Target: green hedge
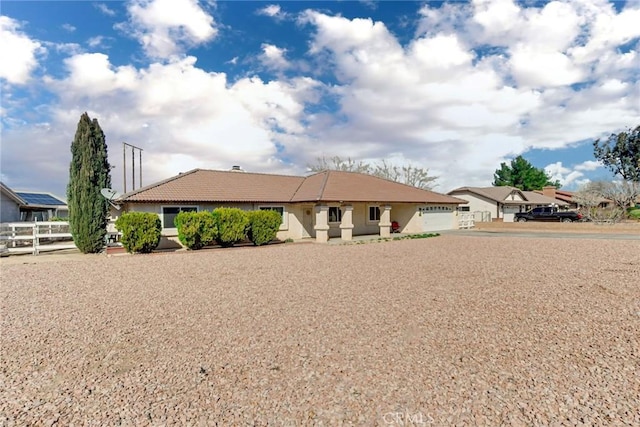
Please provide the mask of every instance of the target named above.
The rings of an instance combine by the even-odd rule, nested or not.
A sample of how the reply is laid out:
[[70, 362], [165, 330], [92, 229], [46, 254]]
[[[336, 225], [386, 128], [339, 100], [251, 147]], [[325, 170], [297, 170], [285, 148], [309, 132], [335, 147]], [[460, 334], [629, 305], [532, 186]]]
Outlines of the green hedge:
[[633, 219], [640, 220], [640, 209], [635, 209], [628, 211], [628, 216]]
[[218, 228], [212, 213], [208, 211], [194, 212], [185, 212], [178, 213], [175, 219], [175, 224], [178, 231], [178, 238], [183, 245], [190, 249], [196, 250], [211, 244], [216, 240], [218, 233]]
[[248, 216], [246, 212], [237, 208], [217, 208], [212, 212], [218, 231], [216, 239], [219, 245], [227, 247], [232, 246], [236, 243], [243, 241], [246, 237], [246, 233], [249, 222]]
[[276, 238], [277, 232], [282, 222], [282, 217], [279, 212], [272, 210], [258, 210], [248, 212], [249, 226], [247, 233], [247, 238], [256, 245], [263, 245], [268, 243]]
[[161, 233], [161, 222], [158, 214], [138, 212], [128, 212], [121, 215], [117, 220], [115, 224], [117, 230], [122, 233], [121, 241], [126, 250], [131, 253], [137, 252], [140, 253], [149, 253], [156, 248], [160, 241]]

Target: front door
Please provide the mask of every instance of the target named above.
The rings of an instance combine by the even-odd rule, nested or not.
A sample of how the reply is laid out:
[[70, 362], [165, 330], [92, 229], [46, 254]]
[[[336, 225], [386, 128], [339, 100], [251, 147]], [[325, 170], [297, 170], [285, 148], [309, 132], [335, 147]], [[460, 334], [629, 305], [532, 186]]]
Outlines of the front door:
[[314, 218], [314, 210], [313, 206], [309, 205], [303, 207], [303, 224], [302, 237], [305, 238], [310, 237], [314, 237], [315, 235], [313, 222]]

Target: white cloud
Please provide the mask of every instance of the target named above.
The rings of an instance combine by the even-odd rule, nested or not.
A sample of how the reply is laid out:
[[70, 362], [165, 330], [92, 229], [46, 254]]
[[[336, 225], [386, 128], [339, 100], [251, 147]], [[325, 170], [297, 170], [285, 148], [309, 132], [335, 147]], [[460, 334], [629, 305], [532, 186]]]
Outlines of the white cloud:
[[552, 181], [558, 180], [562, 185], [564, 187], [568, 187], [575, 186], [583, 181], [580, 179], [584, 177], [584, 173], [578, 170], [573, 170], [563, 166], [562, 162], [556, 162], [548, 165], [544, 168], [545, 172], [549, 175]]
[[[69, 57], [64, 63], [68, 74], [60, 80], [49, 77], [44, 81], [60, 100], [54, 111], [51, 125], [35, 134], [32, 128], [25, 126], [13, 132], [3, 145], [3, 166], [15, 173], [20, 162], [13, 160], [26, 157], [33, 149], [47, 155], [33, 157], [35, 163], [62, 165], [55, 173], [47, 166], [41, 166], [54, 176], [66, 177], [68, 167], [68, 145], [80, 116], [85, 110], [98, 119], [107, 136], [112, 163], [118, 168], [113, 172], [114, 187], [121, 187], [121, 141], [126, 141], [144, 149], [144, 180], [148, 183], [195, 167], [227, 169], [236, 163], [251, 171], [277, 170], [283, 172], [291, 168], [278, 158], [278, 144], [286, 142], [292, 150], [298, 139], [305, 139], [304, 108], [316, 100], [319, 83], [309, 78], [298, 78], [285, 82], [266, 82], [257, 77], [243, 78], [233, 83], [228, 82], [225, 73], [207, 72], [197, 67], [195, 58], [189, 57], [167, 63], [153, 63], [146, 67], [114, 66], [107, 55], [99, 53], [85, 53]], [[27, 146], [19, 142], [25, 138], [33, 143]]]
[[66, 31], [71, 33], [75, 31], [76, 29], [76, 27], [68, 23], [62, 24], [62, 29]]
[[[637, 15], [633, 5], [620, 12], [604, 1], [548, 2], [542, 7], [529, 7], [521, 2], [500, 1], [446, 4], [441, 8], [425, 6], [421, 8], [417, 30], [411, 40], [400, 40], [384, 23], [365, 18], [351, 19], [310, 10], [298, 16], [298, 30], [309, 30], [304, 60], [311, 64], [306, 72], [299, 51], [283, 49], [282, 39], [258, 40], [262, 47], [256, 58], [228, 61], [239, 74], [231, 80], [225, 73], [201, 67], [195, 57], [186, 55], [187, 49], [214, 40], [218, 24], [194, 1], [183, 0], [181, 8], [166, 0], [136, 0], [129, 5], [129, 26], [152, 60], [118, 66], [105, 53], [82, 53], [77, 45], [68, 47], [64, 77], [44, 77], [43, 82], [58, 102], [47, 107], [52, 113], [49, 126], [35, 129], [22, 115], [11, 115], [11, 104], [3, 101], [3, 123], [11, 122], [16, 131], [3, 133], [3, 174], [11, 178], [29, 152], [48, 153], [34, 158], [34, 170], [42, 169], [63, 180], [67, 173], [69, 140], [83, 110], [98, 118], [107, 135], [113, 164], [121, 168], [120, 140], [144, 147], [145, 183], [196, 167], [225, 169], [239, 163], [245, 170], [300, 173], [315, 157], [337, 155], [371, 161], [383, 159], [423, 167], [440, 176], [438, 190], [445, 191], [461, 185], [489, 185], [499, 162], [536, 148], [558, 149], [631, 126], [640, 117], [637, 30], [628, 22]], [[546, 170], [570, 188], [586, 180], [599, 164], [577, 158], [574, 166], [551, 161]], [[274, 18], [284, 13], [276, 4], [258, 12]], [[117, 188], [121, 169], [115, 169], [113, 185]], [[241, 69], [259, 63], [258, 70]], [[271, 81], [264, 70], [274, 71]], [[30, 40], [16, 28], [13, 32]]]
[[38, 66], [38, 61], [37, 56], [45, 51], [40, 42], [32, 39], [20, 30], [21, 25], [18, 21], [6, 16], [0, 16], [0, 57], [5, 59], [0, 62], [0, 77], [13, 84], [25, 84], [29, 81], [31, 74]]
[[256, 12], [257, 14], [271, 17], [277, 20], [283, 20], [288, 17], [288, 14], [281, 9], [280, 5], [274, 4], [270, 4], [260, 9]]
[[284, 70], [290, 68], [291, 64], [290, 64], [285, 57], [287, 50], [276, 46], [271, 44], [263, 43], [261, 47], [262, 49], [262, 53], [260, 56], [260, 60], [264, 66], [271, 69], [280, 70]]
[[93, 5], [104, 14], [108, 16], [112, 17], [116, 15], [116, 12], [108, 7], [106, 4], [102, 3], [97, 3]]
[[103, 44], [105, 37], [103, 36], [94, 36], [96, 37], [92, 37], [87, 40], [87, 45], [92, 48], [95, 48]]
[[[167, 59], [184, 52], [187, 48], [203, 44], [214, 39], [218, 32], [213, 18], [198, 4], [197, 0], [132, 0], [127, 7], [130, 18], [129, 26], [135, 36], [143, 47], [148, 56], [155, 58]], [[125, 29], [126, 25], [120, 27]]]
[[574, 169], [580, 171], [593, 171], [599, 168], [603, 167], [602, 163], [598, 161], [594, 161], [590, 160], [581, 163], [574, 166]]

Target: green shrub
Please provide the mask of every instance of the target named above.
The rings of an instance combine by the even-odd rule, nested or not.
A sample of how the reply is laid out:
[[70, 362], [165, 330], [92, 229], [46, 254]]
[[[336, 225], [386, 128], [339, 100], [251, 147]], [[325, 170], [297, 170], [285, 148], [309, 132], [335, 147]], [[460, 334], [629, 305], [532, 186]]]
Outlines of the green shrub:
[[236, 243], [243, 241], [246, 237], [246, 232], [249, 220], [246, 212], [237, 208], [217, 208], [212, 212], [218, 232], [216, 239], [221, 246], [232, 246]]
[[196, 250], [213, 243], [216, 239], [218, 232], [217, 226], [212, 213], [207, 211], [195, 212], [184, 211], [177, 214], [174, 222], [177, 228], [179, 241], [185, 246], [190, 249]]
[[633, 209], [628, 212], [628, 216], [633, 219], [640, 220], [640, 209]]
[[279, 212], [272, 210], [258, 210], [248, 212], [249, 226], [247, 233], [247, 237], [256, 245], [264, 245], [275, 239], [279, 228], [282, 222], [282, 217]]
[[122, 214], [115, 223], [116, 229], [122, 233], [121, 241], [127, 252], [149, 253], [156, 248], [160, 241], [161, 233], [161, 222], [158, 214], [139, 212], [128, 212]]

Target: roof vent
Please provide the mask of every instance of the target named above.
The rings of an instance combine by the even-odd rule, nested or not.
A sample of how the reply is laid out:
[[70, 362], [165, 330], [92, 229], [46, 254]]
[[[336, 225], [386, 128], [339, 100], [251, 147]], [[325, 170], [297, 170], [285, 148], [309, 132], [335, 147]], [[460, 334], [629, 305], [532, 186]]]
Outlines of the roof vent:
[[238, 165], [234, 165], [233, 167], [232, 165], [231, 171], [244, 172], [244, 170]]

